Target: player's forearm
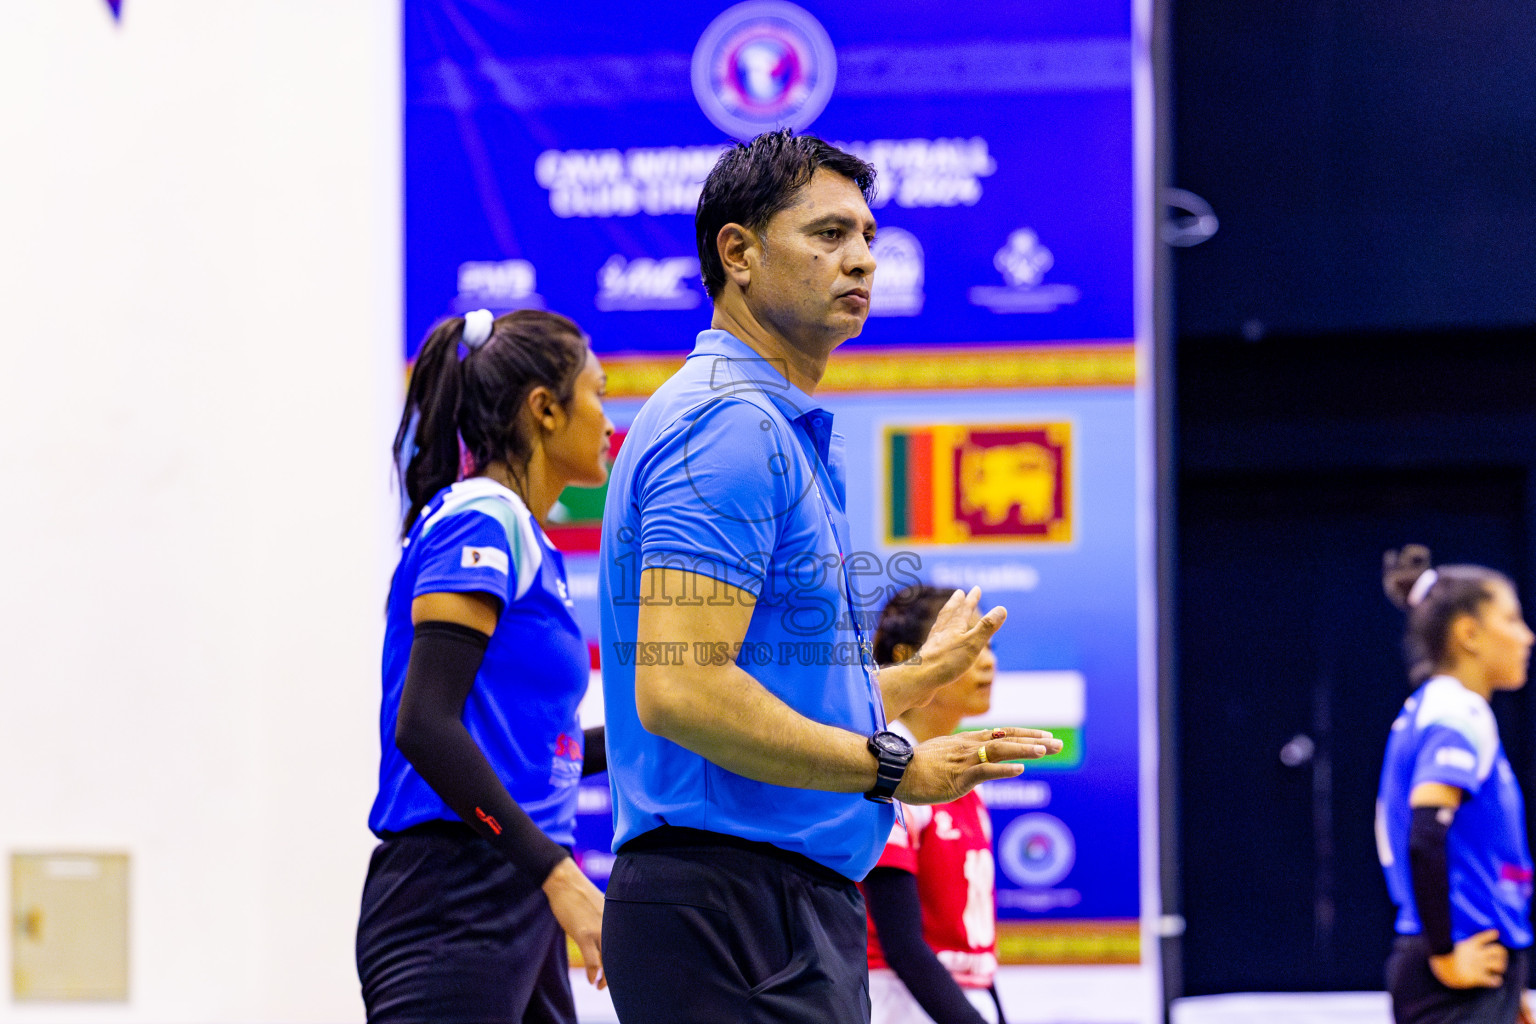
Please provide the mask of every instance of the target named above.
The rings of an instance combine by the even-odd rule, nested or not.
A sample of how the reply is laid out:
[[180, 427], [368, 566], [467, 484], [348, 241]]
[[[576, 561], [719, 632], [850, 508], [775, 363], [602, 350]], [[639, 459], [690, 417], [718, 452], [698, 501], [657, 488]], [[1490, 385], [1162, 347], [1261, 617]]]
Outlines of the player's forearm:
[[862, 792], [874, 787], [877, 763], [866, 747], [867, 737], [814, 721], [799, 714], [734, 663], [722, 666], [656, 667], [639, 669], [636, 679], [637, 708], [643, 727], [692, 751], [738, 775], [775, 785], [838, 792]]
[[420, 776], [454, 812], [516, 864], [541, 879], [569, 853], [546, 836], [509, 794], [461, 718], [463, 706], [473, 686], [490, 637], [463, 624], [428, 621], [416, 626], [396, 722], [395, 743]]
[[941, 1024], [986, 1024], [968, 999], [922, 936], [922, 910], [916, 876], [908, 871], [889, 867], [875, 867], [864, 881], [868, 912], [877, 934], [885, 960], [932, 1020]]

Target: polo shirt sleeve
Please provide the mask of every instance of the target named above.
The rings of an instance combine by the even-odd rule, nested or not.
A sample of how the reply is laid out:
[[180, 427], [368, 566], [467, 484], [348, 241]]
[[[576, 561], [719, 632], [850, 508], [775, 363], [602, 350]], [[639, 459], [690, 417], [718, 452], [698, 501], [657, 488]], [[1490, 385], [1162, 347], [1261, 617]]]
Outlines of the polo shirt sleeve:
[[467, 593], [475, 592], [487, 594], [504, 606], [509, 602], [517, 579], [515, 553], [504, 526], [493, 517], [476, 511], [466, 511], [449, 517], [417, 540], [419, 564], [413, 597], [440, 592]]
[[1411, 787], [1428, 782], [1440, 783], [1461, 789], [1469, 794], [1476, 794], [1482, 783], [1478, 770], [1479, 758], [1473, 742], [1463, 731], [1445, 724], [1434, 724], [1425, 730], [1415, 760]]
[[757, 596], [761, 593], [785, 516], [794, 510], [805, 457], [782, 421], [746, 400], [729, 397], [716, 399], [660, 442], [638, 471], [635, 488], [640, 524], [641, 565], [646, 568], [676, 568], [718, 580]]

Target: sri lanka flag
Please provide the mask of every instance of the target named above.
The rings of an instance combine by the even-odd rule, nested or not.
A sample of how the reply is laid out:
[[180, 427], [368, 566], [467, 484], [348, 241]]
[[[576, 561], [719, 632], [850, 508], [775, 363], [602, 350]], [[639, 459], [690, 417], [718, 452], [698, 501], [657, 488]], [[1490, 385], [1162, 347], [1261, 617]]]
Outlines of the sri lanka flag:
[[888, 428], [885, 434], [887, 497], [887, 539], [888, 543], [1063, 542], [1072, 540], [1071, 461], [1071, 423], [972, 425], [945, 424]]

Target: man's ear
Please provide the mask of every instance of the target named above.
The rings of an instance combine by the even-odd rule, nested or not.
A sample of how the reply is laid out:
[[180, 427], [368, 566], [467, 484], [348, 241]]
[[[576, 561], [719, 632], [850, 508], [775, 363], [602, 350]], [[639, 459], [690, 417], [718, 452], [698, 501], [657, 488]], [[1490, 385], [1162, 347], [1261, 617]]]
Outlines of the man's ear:
[[737, 223], [728, 223], [721, 228], [716, 237], [716, 245], [727, 279], [735, 283], [737, 287], [744, 290], [750, 282], [751, 270], [747, 252], [760, 244], [755, 233]]

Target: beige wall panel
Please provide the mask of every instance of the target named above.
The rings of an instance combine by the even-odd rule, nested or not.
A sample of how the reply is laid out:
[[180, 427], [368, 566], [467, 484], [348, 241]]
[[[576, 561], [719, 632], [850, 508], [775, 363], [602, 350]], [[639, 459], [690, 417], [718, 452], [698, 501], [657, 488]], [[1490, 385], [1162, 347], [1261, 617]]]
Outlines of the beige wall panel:
[[125, 1001], [128, 997], [128, 855], [120, 853], [16, 853], [11, 856], [12, 960], [13, 996], [19, 1001]]

